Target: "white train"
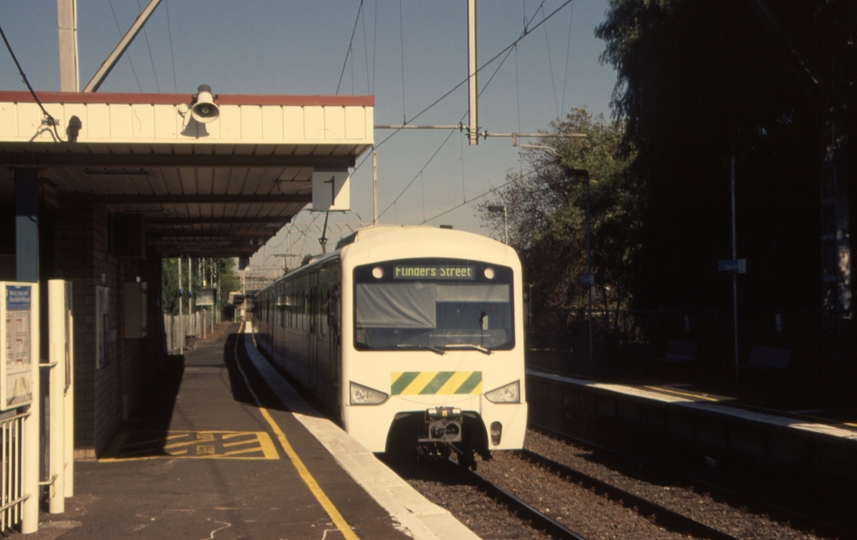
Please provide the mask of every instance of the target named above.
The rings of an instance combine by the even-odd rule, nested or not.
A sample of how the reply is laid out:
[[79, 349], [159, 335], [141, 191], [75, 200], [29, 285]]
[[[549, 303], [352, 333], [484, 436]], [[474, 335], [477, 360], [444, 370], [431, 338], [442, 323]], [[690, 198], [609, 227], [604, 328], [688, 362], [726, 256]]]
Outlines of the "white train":
[[346, 431], [372, 452], [415, 452], [448, 456], [454, 450], [460, 463], [472, 465], [475, 453], [489, 459], [491, 450], [521, 449], [528, 419], [525, 389], [523, 306], [520, 262], [514, 250], [499, 242], [472, 233], [421, 226], [377, 226], [361, 230], [342, 240], [334, 253], [320, 256], [301, 268], [295, 269], [256, 295], [255, 324], [259, 346], [279, 365], [336, 413]]

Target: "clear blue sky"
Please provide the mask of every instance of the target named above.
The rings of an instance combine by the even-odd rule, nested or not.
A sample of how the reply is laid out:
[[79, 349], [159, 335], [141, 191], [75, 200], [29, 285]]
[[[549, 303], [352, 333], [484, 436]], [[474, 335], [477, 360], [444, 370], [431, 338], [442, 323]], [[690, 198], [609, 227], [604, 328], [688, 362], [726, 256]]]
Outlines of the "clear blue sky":
[[[354, 0], [289, 2], [282, 0], [162, 0], [154, 15], [99, 90], [103, 92], [194, 93], [199, 85], [207, 82], [215, 93], [268, 94], [337, 94], [375, 95], [375, 124], [401, 124], [404, 118], [417, 125], [466, 123], [467, 92], [465, 84], [414, 120], [415, 116], [466, 79], [466, 0], [363, 0]], [[575, 0], [522, 39], [501, 65], [502, 56], [480, 72], [479, 125], [490, 133], [530, 133], [542, 130], [571, 107], [585, 107], [594, 113], [610, 114], [609, 103], [615, 80], [613, 68], [598, 63], [605, 44], [593, 36], [595, 26], [603, 21], [609, 0]], [[506, 174], [524, 167], [510, 138], [490, 138], [470, 147], [462, 133], [445, 131], [402, 131], [385, 142], [391, 131], [375, 130], [378, 147], [379, 205], [380, 223], [447, 225], [500, 238], [501, 231], [481, 230], [475, 207], [482, 195], [505, 182]], [[0, 24], [34, 90], [59, 90], [55, 0], [0, 0]], [[81, 87], [87, 83], [149, 0], [78, 0], [78, 31]], [[478, 53], [480, 66], [515, 42], [523, 33], [564, 4], [566, 0], [481, 0], [478, 4]], [[371, 157], [352, 173], [352, 213], [331, 215], [331, 243], [339, 237], [340, 224], [367, 223], [373, 218]], [[293, 230], [289, 249], [283, 232], [252, 260], [254, 264], [281, 264], [272, 253], [318, 253], [318, 231], [301, 234], [309, 223], [320, 225], [324, 216], [303, 212]], [[8, 52], [0, 48], [0, 90], [26, 89]]]

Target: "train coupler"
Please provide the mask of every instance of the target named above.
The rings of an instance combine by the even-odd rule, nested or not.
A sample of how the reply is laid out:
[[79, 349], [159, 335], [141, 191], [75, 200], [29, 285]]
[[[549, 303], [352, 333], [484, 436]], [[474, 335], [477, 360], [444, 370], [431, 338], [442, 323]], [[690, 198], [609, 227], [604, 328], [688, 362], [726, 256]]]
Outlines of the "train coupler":
[[426, 428], [422, 438], [418, 439], [418, 443], [453, 443], [462, 441], [462, 416], [460, 408], [446, 407], [434, 407], [426, 410], [425, 417]]

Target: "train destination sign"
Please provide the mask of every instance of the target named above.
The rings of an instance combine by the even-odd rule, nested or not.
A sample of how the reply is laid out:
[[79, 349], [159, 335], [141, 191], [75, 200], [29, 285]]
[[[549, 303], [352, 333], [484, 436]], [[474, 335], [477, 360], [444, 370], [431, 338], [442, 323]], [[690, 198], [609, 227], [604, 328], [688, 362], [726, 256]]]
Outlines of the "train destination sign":
[[474, 266], [444, 265], [396, 265], [394, 268], [393, 279], [425, 279], [448, 280], [474, 280], [476, 273]]

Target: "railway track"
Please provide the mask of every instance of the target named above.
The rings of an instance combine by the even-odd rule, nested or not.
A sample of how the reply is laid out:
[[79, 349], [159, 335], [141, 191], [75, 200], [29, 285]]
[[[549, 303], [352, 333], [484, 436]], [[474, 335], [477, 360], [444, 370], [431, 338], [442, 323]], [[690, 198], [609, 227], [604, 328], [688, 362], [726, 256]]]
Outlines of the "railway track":
[[742, 499], [695, 489], [680, 481], [659, 476], [654, 480], [649, 472], [635, 466], [602, 466], [603, 452], [593, 453], [532, 431], [528, 436], [528, 449], [520, 452], [497, 452], [491, 461], [477, 461], [477, 473], [453, 463], [416, 464], [400, 474], [432, 501], [446, 508], [483, 539], [524, 538], [538, 540], [561, 538], [596, 540], [617, 538], [702, 539], [764, 538], [791, 539], [840, 539], [855, 538], [854, 532], [816, 528], [795, 527], [787, 521], [779, 521], [754, 508], [741, 507]]
[[[549, 471], [566, 482], [568, 489], [576, 491], [583, 487], [583, 496], [593, 501], [585, 504], [594, 505], [605, 500], [624, 508], [637, 517], [625, 516], [626, 521], [635, 519], [658, 528], [664, 533], [672, 534], [682, 538], [696, 538], [714, 540], [739, 540], [736, 536], [719, 530], [649, 500], [580, 472], [529, 450], [511, 453], [523, 464]], [[552, 538], [586, 540], [606, 537], [601, 531], [588, 529], [584, 532], [579, 532], [555, 519], [505, 488], [499, 483], [473, 471], [460, 472], [471, 475], [475, 484], [487, 494], [509, 508], [510, 512], [527, 521], [535, 528], [544, 532]], [[516, 467], [506, 462], [505, 467]], [[576, 515], [565, 518], [575, 520]]]
[[[487, 473], [472, 471], [451, 461], [398, 467], [397, 471], [428, 498], [448, 509], [482, 538], [521, 538], [590, 540], [622, 537], [674, 539], [701, 538], [716, 540], [732, 540], [738, 537], [715, 529], [623, 490], [605, 484], [537, 454], [524, 451], [502, 454], [500, 472], [488, 462], [480, 462], [479, 468]], [[574, 499], [576, 508], [563, 509], [560, 499]], [[520, 478], [525, 478], [524, 484], [544, 486], [534, 491], [521, 488]], [[549, 488], [538, 476], [552, 476], [553, 482]], [[504, 471], [515, 471], [510, 477]], [[471, 489], [462, 492], [463, 485]], [[486, 524], [503, 523], [496, 526]], [[483, 502], [489, 499], [493, 504]]]
[[587, 537], [573, 530], [532, 506], [525, 501], [475, 472], [459, 467], [461, 474], [470, 476], [472, 481], [479, 489], [505, 506], [515, 515], [529, 522], [533, 528], [542, 531], [554, 539], [589, 540]]
[[706, 538], [712, 540], [738, 540], [735, 536], [730, 535], [652, 501], [624, 490], [529, 450], [525, 449], [514, 453], [523, 459], [545, 468], [591, 491], [627, 508], [631, 509], [638, 514], [668, 530], [681, 534], [685, 534], [695, 538]]

